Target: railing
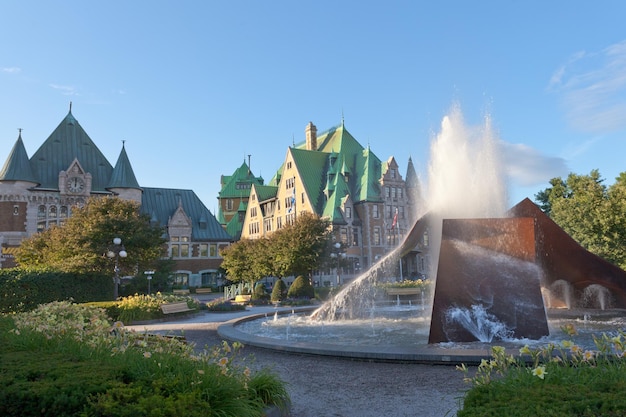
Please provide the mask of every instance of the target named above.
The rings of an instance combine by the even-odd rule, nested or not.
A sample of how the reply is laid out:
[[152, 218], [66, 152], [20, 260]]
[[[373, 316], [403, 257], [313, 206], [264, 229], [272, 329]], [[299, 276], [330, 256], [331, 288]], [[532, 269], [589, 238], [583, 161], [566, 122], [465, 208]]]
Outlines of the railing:
[[251, 284], [247, 282], [241, 282], [239, 283], [224, 287], [224, 299], [234, 299], [238, 295], [242, 295], [245, 288], [249, 289], [249, 293], [252, 293], [253, 289]]

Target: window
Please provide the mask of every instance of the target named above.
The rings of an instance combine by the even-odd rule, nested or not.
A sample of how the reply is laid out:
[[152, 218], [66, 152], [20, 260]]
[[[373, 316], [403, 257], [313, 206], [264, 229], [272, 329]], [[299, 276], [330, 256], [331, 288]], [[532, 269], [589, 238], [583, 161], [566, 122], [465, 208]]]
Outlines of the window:
[[179, 245], [172, 245], [171, 248], [171, 257], [173, 258], [175, 258], [179, 257]]
[[350, 207], [345, 207], [345, 217], [349, 219], [350, 218], [352, 218], [352, 208]]
[[202, 243], [203, 244], [199, 244], [199, 256], [202, 257], [208, 257], [209, 252], [208, 247], [209, 247], [208, 244]]
[[398, 198], [403, 198], [403, 190], [402, 188], [398, 188], [397, 190], [398, 194]]
[[349, 245], [348, 238], [348, 232], [347, 228], [342, 227], [340, 230], [340, 241], [345, 245]]
[[359, 246], [359, 238], [358, 229], [352, 229], [353, 233], [353, 240], [352, 245], [355, 246]]
[[233, 210], [233, 201], [232, 199], [228, 199], [226, 202], [226, 210], [230, 211]]
[[19, 206], [15, 205], [13, 207], [13, 215], [19, 215]]
[[377, 219], [378, 217], [379, 219], [379, 209], [378, 205], [374, 204], [372, 208], [373, 218]]
[[381, 241], [380, 227], [375, 227], [373, 231], [373, 244], [376, 245], [380, 245]]
[[390, 175], [392, 179], [395, 179], [396, 177], [396, 169], [391, 169], [390, 171]]
[[177, 285], [184, 286], [188, 286], [188, 278], [189, 278], [188, 274], [184, 273], [176, 273], [174, 276], [174, 284]]
[[392, 208], [392, 206], [385, 206], [385, 217], [389, 219], [393, 217]]
[[187, 244], [181, 244], [180, 247], [180, 256], [183, 257], [189, 257], [189, 245]]
[[390, 198], [391, 197], [390, 192], [390, 188], [392, 187], [384, 187], [385, 191], [385, 194], [386, 198]]
[[217, 255], [217, 244], [211, 244], [209, 247], [209, 256], [212, 257], [216, 257]]
[[391, 196], [393, 199], [397, 198], [397, 188], [395, 187], [390, 187], [391, 189]]

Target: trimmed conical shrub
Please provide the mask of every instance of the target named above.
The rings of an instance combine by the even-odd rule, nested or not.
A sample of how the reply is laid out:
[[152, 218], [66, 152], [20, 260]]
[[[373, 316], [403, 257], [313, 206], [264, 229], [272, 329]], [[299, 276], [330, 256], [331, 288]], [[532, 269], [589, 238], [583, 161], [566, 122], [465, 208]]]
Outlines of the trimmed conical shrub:
[[290, 287], [287, 294], [288, 298], [302, 298], [311, 299], [315, 297], [314, 289], [310, 283], [309, 279], [302, 276], [298, 276]]
[[271, 301], [273, 302], [277, 302], [281, 301], [285, 299], [287, 294], [287, 289], [286, 285], [283, 281], [282, 279], [278, 279], [275, 284], [272, 291], [271, 297]]

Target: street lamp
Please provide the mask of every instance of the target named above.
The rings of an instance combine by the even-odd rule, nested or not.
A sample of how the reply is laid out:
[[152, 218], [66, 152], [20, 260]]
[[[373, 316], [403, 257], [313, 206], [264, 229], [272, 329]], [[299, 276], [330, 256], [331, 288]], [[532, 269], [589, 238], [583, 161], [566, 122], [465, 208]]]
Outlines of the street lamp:
[[106, 255], [109, 259], [114, 259], [115, 262], [114, 271], [115, 274], [113, 279], [114, 283], [114, 299], [117, 300], [118, 299], [120, 279], [119, 274], [120, 270], [119, 265], [119, 258], [127, 258], [127, 253], [122, 243], [122, 239], [116, 236], [113, 240], [113, 245], [107, 250]]
[[346, 257], [346, 254], [341, 251], [341, 243], [337, 242], [332, 246], [336, 249], [330, 254], [331, 258], [336, 258], [337, 260], [337, 267], [336, 271], [337, 275], [337, 285], [341, 285], [340, 268], [340, 261], [341, 259]]
[[151, 283], [152, 277], [155, 273], [155, 271], [153, 270], [148, 270], [150, 271], [145, 271], [144, 274], [147, 275], [148, 287], [148, 295], [152, 294], [151, 293]]

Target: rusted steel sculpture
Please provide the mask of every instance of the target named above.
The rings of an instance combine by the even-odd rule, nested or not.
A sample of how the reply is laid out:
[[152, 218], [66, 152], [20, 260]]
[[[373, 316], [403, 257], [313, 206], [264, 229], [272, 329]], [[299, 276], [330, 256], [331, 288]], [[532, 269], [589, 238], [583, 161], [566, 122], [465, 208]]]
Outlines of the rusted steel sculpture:
[[[548, 287], [558, 279], [569, 283], [579, 297], [589, 285], [597, 284], [609, 290], [611, 295], [610, 307], [626, 309], [626, 272], [583, 248], [546, 215], [530, 199], [525, 199], [508, 211], [509, 217], [498, 219], [442, 219], [442, 234], [430, 332], [429, 343], [447, 342], [468, 342], [480, 339], [450, 313], [455, 309], [470, 313], [478, 305], [483, 312], [505, 324], [509, 337], [537, 339], [549, 334], [546, 313], [540, 287]], [[412, 249], [430, 226], [435, 217], [427, 214], [418, 221], [403, 243], [402, 254]]]

